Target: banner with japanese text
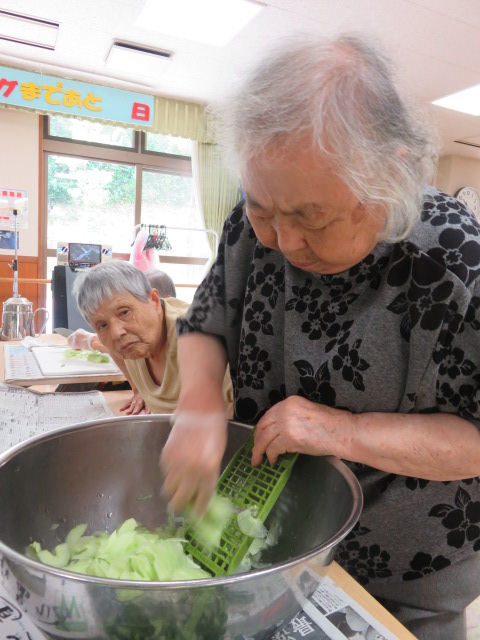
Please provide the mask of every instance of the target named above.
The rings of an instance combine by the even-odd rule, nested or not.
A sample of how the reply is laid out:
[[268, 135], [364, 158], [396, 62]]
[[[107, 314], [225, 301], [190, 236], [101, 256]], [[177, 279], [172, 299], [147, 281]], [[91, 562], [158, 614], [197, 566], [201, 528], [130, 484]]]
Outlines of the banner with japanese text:
[[84, 118], [92, 118], [127, 124], [133, 126], [152, 127], [154, 112], [154, 97], [150, 95], [94, 84], [60, 78], [8, 67], [0, 66], [0, 103], [47, 112], [74, 116]]

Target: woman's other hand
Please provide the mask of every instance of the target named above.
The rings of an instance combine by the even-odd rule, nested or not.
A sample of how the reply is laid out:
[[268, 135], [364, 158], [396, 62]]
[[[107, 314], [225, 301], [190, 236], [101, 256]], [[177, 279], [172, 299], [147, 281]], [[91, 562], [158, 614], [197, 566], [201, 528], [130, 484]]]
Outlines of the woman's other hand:
[[139, 414], [143, 409], [145, 414], [149, 414], [152, 412], [146, 408], [144, 400], [139, 393], [133, 393], [135, 394], [120, 407], [120, 411], [125, 411], [125, 415], [135, 415]]
[[291, 396], [270, 408], [259, 421], [255, 430], [252, 458], [252, 464], [256, 466], [261, 463], [265, 454], [271, 464], [275, 463], [279, 455], [288, 452], [296, 452], [314, 455], [339, 455], [341, 435], [345, 431], [339, 427], [342, 421], [349, 421], [352, 416], [348, 412], [330, 408], [316, 403], [299, 396]]
[[72, 349], [79, 350], [92, 350], [91, 343], [96, 334], [88, 332], [81, 328], [80, 328], [68, 336], [67, 340], [68, 344]]
[[67, 342], [72, 349], [79, 350], [96, 350], [105, 352], [105, 348], [96, 333], [88, 332], [80, 328], [67, 337]]

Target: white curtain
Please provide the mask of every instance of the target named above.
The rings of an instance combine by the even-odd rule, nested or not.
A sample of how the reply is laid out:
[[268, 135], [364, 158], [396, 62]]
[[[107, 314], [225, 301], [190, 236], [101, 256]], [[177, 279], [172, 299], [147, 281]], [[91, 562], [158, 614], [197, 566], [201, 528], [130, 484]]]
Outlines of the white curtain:
[[[220, 238], [224, 222], [230, 211], [241, 198], [239, 180], [230, 173], [223, 162], [217, 146], [209, 143], [192, 142], [192, 172], [197, 203], [203, 218], [206, 228], [214, 230]], [[205, 270], [205, 275], [216, 256], [216, 248], [213, 235], [208, 234], [212, 253], [212, 257]]]

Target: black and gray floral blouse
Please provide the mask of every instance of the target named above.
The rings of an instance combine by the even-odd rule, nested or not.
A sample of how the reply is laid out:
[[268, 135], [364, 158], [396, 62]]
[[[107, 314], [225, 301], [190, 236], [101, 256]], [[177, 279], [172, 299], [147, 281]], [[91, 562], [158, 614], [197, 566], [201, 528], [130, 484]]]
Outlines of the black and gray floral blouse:
[[[265, 248], [257, 240], [240, 202], [226, 220], [216, 262], [198, 290], [186, 317], [178, 322], [179, 333], [198, 331], [220, 336], [226, 346], [235, 395], [235, 418], [253, 425], [270, 406], [293, 394], [330, 406], [356, 412], [455, 413], [480, 426], [480, 224], [457, 200], [429, 187], [425, 192], [423, 216], [409, 238], [395, 245], [381, 243], [360, 263], [342, 274], [324, 276], [304, 272], [290, 265], [281, 253]], [[437, 482], [386, 473], [364, 465], [348, 463], [361, 482], [366, 502], [359, 523], [339, 547], [336, 560], [362, 584], [384, 581], [412, 580], [441, 569], [480, 549], [480, 478], [451, 482]]]

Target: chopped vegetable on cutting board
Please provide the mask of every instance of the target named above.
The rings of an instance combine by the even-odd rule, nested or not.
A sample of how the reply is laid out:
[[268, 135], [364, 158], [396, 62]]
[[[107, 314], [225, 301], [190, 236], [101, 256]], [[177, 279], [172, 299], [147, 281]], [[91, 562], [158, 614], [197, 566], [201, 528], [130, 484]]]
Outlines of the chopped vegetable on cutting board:
[[65, 350], [64, 358], [69, 359], [74, 358], [79, 359], [83, 359], [95, 363], [106, 363], [110, 362], [109, 357], [105, 354], [99, 351], [93, 350], [76, 350], [69, 348]]

